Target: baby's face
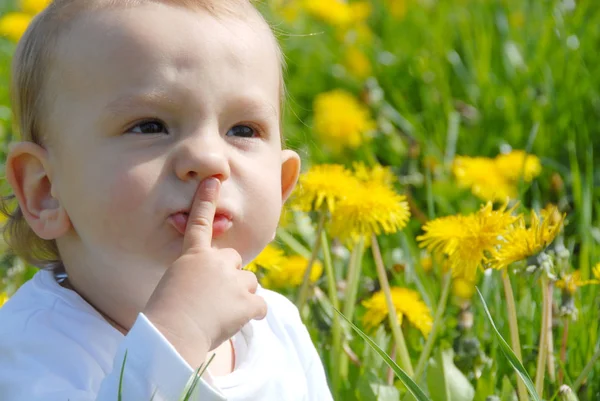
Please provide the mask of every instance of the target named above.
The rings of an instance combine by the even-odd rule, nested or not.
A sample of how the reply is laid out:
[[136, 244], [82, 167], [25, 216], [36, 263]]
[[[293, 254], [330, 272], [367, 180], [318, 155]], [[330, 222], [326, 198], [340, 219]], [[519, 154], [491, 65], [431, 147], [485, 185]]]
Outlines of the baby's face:
[[151, 3], [133, 9], [104, 11], [77, 22], [60, 46], [50, 78], [49, 93], [57, 94], [51, 106], [49, 151], [53, 192], [70, 217], [73, 229], [57, 242], [65, 260], [84, 265], [70, 267], [81, 281], [90, 280], [107, 287], [133, 281], [147, 297], [165, 270], [181, 253], [186, 214], [200, 181], [215, 175], [223, 181], [214, 224], [213, 247], [237, 249], [247, 264], [274, 237], [283, 199], [295, 182], [299, 162], [296, 153], [281, 150], [279, 122], [280, 70], [275, 44], [267, 26], [256, 21], [245, 22], [226, 17], [217, 19], [205, 13]]

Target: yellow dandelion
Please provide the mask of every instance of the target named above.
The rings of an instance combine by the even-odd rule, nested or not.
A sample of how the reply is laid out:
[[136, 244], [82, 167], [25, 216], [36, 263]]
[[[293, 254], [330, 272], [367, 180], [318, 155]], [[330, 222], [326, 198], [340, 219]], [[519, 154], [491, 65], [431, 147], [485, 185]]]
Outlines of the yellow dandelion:
[[[396, 310], [398, 320], [401, 325], [404, 317], [426, 337], [431, 330], [433, 322], [430, 309], [422, 301], [419, 295], [416, 291], [410, 289], [397, 287], [391, 287], [392, 302]], [[365, 327], [368, 330], [375, 328], [384, 322], [388, 315], [388, 309], [383, 291], [378, 291], [370, 298], [361, 303], [367, 309], [362, 320]]]
[[452, 285], [451, 290], [453, 295], [464, 300], [468, 300], [471, 299], [475, 292], [475, 281], [462, 277], [457, 277], [452, 280]]
[[364, 52], [359, 49], [355, 47], [351, 47], [346, 51], [344, 60], [344, 64], [351, 75], [359, 79], [365, 79], [371, 75], [372, 71], [371, 63], [369, 59]]
[[302, 5], [298, 2], [284, 2], [278, 1], [274, 6], [274, 8], [281, 18], [288, 23], [293, 23], [297, 21], [300, 16], [302, 9]]
[[433, 259], [430, 254], [426, 253], [420, 258], [420, 265], [424, 272], [428, 273], [432, 271], [433, 267]]
[[22, 11], [31, 14], [36, 14], [42, 11], [50, 4], [52, 0], [20, 0], [20, 4]]
[[5, 37], [17, 43], [25, 32], [30, 23], [32, 19], [32, 16], [28, 14], [20, 12], [13, 12], [6, 14], [0, 18], [0, 37]]
[[558, 234], [563, 226], [566, 215], [560, 212], [557, 206], [552, 204], [548, 204], [545, 208], [541, 210], [540, 215], [544, 224], [542, 230], [542, 239], [546, 242], [551, 243]]
[[314, 105], [314, 129], [324, 144], [332, 150], [338, 152], [342, 151], [345, 148], [356, 149], [369, 140], [369, 133], [376, 128], [375, 122], [371, 118], [369, 110], [363, 105], [351, 94], [340, 89], [320, 94], [315, 98]]
[[7, 293], [6, 292], [2, 292], [1, 294], [0, 292], [0, 307], [1, 307], [8, 301], [9, 297]]
[[498, 210], [493, 210], [492, 203], [490, 201], [477, 212], [466, 216], [462, 215], [457, 215], [442, 217], [426, 223], [423, 227], [424, 234], [417, 238], [421, 247], [425, 247], [430, 252], [434, 252], [446, 256], [454, 277], [460, 276], [473, 281], [479, 268], [482, 264], [486, 255], [496, 248], [507, 229], [517, 218], [511, 215], [514, 209], [507, 210], [506, 205]]
[[538, 253], [545, 247], [543, 242], [540, 237], [540, 233], [536, 227], [527, 228], [522, 217], [514, 228], [508, 231], [503, 237], [502, 244], [496, 249], [492, 251], [492, 255], [487, 262], [490, 267], [497, 269], [507, 268], [510, 264], [526, 259]]
[[496, 157], [494, 161], [497, 167], [505, 177], [517, 183], [522, 174], [524, 181], [529, 183], [541, 173], [542, 168], [540, 160], [537, 156], [528, 154], [521, 150], [515, 150], [505, 154], [501, 154]]
[[305, 0], [303, 4], [305, 9], [309, 14], [330, 24], [336, 26], [346, 26], [352, 23], [354, 17], [352, 8], [346, 2], [339, 0]]
[[518, 220], [511, 226], [503, 236], [497, 248], [492, 251], [490, 256], [487, 261], [490, 267], [497, 269], [505, 268], [514, 263], [528, 258], [537, 254], [542, 251], [552, 243], [562, 228], [564, 219], [563, 214], [558, 222], [548, 217], [553, 215], [553, 212], [545, 216], [542, 212], [539, 217], [533, 210], [530, 219], [530, 224], [527, 228], [524, 216], [519, 216]]
[[541, 173], [541, 162], [536, 156], [528, 154], [521, 150], [516, 150], [509, 153], [500, 155], [495, 158], [456, 156], [452, 169], [458, 183], [462, 187], [470, 188], [475, 195], [484, 200], [493, 201], [504, 201], [508, 198], [515, 198], [517, 194], [517, 187], [521, 174], [525, 182], [529, 183]]
[[600, 263], [599, 263], [595, 265], [596, 266], [592, 268], [593, 275], [596, 279], [600, 280]]
[[341, 165], [326, 164], [312, 166], [308, 171], [300, 176], [299, 181], [291, 201], [291, 207], [297, 210], [306, 212], [321, 210], [324, 204], [330, 212], [334, 211], [338, 202], [342, 198], [348, 193], [354, 191], [360, 184], [348, 169]]
[[355, 1], [350, 3], [349, 4], [350, 12], [352, 20], [352, 23], [356, 24], [364, 22], [368, 19], [372, 12], [372, 7], [370, 1]]
[[589, 285], [596, 284], [600, 284], [600, 280], [582, 280], [580, 271], [578, 270], [570, 274], [564, 274], [555, 284], [556, 287], [572, 295], [576, 292], [578, 288]]
[[280, 270], [285, 262], [285, 257], [283, 251], [270, 244], [264, 248], [264, 249], [255, 259], [246, 266], [246, 270], [257, 272], [259, 268], [261, 268], [267, 271], [276, 270]]
[[285, 205], [282, 209], [279, 220], [278, 227], [285, 228], [289, 227], [293, 222], [294, 221], [293, 216], [293, 212], [294, 211], [290, 210], [289, 204], [285, 204]]
[[376, 165], [373, 167], [369, 167], [361, 162], [356, 162], [352, 165], [354, 172], [354, 176], [364, 183], [368, 184], [376, 182], [382, 185], [388, 186], [392, 186], [395, 181], [396, 183], [396, 178], [390, 167], [385, 167], [380, 165]]
[[364, 183], [353, 191], [346, 193], [344, 198], [340, 199], [333, 214], [330, 227], [331, 234], [343, 240], [357, 241], [361, 237], [368, 239], [371, 235], [388, 234], [394, 233], [405, 227], [410, 217], [409, 207], [405, 196], [398, 194], [391, 185], [385, 185], [380, 182], [375, 181], [368, 183]]
[[453, 164], [452, 169], [454, 175], [459, 185], [464, 188], [470, 188], [474, 195], [485, 201], [504, 201], [508, 198], [515, 198], [517, 194], [517, 187], [508, 180], [497, 167], [492, 159], [481, 157], [475, 157], [457, 156]]
[[363, 22], [371, 15], [371, 6], [369, 2], [365, 1], [348, 3], [342, 0], [304, 0], [304, 8], [310, 15], [336, 27], [345, 28], [354, 24]]
[[408, 0], [387, 0], [387, 7], [393, 17], [399, 19], [403, 19], [406, 14], [407, 10], [407, 6], [406, 1]]
[[[293, 287], [297, 287], [302, 284], [304, 275], [308, 264], [308, 259], [297, 255], [287, 257], [280, 270], [271, 270], [267, 272], [263, 278], [262, 282], [265, 287], [276, 289]], [[310, 275], [310, 281], [314, 283], [321, 277], [323, 270], [323, 266], [319, 261], [315, 261], [313, 264]]]

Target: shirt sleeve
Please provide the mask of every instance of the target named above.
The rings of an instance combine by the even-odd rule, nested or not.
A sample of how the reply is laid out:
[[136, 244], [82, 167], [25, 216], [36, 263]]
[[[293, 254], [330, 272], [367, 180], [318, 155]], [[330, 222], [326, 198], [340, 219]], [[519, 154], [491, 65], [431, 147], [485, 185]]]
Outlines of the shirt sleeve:
[[[187, 385], [193, 378], [194, 371], [165, 338], [144, 315], [140, 314], [118, 350], [115, 358], [112, 372], [104, 379], [96, 400], [101, 401], [111, 401], [116, 400], [120, 390], [122, 400], [133, 400], [176, 401], [181, 398]], [[215, 388], [204, 379], [200, 377], [194, 390], [192, 400], [224, 401], [225, 397]]]
[[[30, 329], [23, 334], [6, 336], [0, 342], [0, 400], [6, 401], [177, 401], [181, 399], [188, 382], [195, 373], [175, 349], [144, 315], [140, 314], [132, 328], [119, 344], [113, 362], [112, 370], [107, 374], [99, 365], [89, 350], [68, 336], [47, 329], [47, 322], [53, 317], [37, 315], [37, 319], [29, 319]], [[222, 401], [226, 398], [205, 377], [199, 379], [190, 400]], [[53, 336], [52, 347], [48, 346], [49, 342], [43, 340], [49, 336]], [[91, 332], [88, 342], [96, 340]]]

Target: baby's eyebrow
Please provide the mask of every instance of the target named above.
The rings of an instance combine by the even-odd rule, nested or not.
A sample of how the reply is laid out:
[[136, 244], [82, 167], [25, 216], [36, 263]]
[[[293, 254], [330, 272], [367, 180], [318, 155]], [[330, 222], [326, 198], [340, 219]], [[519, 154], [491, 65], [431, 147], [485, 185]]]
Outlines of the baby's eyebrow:
[[242, 97], [235, 100], [231, 103], [232, 108], [251, 113], [255, 113], [267, 115], [275, 119], [278, 119], [278, 113], [277, 109], [274, 105], [269, 102], [265, 101], [261, 101], [258, 99]]
[[105, 110], [110, 115], [127, 113], [127, 111], [141, 107], [148, 106], [167, 105], [172, 103], [164, 93], [159, 91], [153, 91], [149, 92], [132, 94], [126, 94], [112, 101], [106, 105]]
[[[174, 113], [181, 112], [181, 106], [168, 94], [159, 90], [153, 90], [153, 91], [130, 93], [123, 95], [111, 101], [105, 106], [103, 115], [109, 118], [120, 115], [127, 115], [140, 109], [150, 109], [154, 108], [169, 109]], [[229, 112], [234, 111], [246, 114], [261, 116], [264, 118], [279, 120], [278, 108], [261, 96], [248, 96], [242, 95], [231, 99], [226, 107]]]

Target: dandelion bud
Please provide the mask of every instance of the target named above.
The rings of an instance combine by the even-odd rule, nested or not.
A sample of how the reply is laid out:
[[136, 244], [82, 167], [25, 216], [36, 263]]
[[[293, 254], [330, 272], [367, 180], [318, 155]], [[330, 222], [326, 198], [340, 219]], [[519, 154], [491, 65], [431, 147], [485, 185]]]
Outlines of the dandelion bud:
[[554, 173], [551, 178], [551, 189], [556, 193], [560, 193], [563, 191], [564, 187], [564, 182], [562, 178], [558, 173]]
[[531, 274], [535, 273], [538, 267], [537, 265], [530, 265], [525, 268], [526, 273]]
[[540, 264], [546, 261], [550, 258], [547, 252], [542, 252], [538, 254], [537, 259], [537, 260]]
[[578, 401], [577, 397], [569, 386], [565, 385], [562, 385], [559, 390], [559, 397], [561, 401]]
[[473, 326], [474, 320], [474, 316], [470, 308], [470, 303], [466, 302], [461, 306], [461, 310], [458, 316], [458, 329], [462, 331], [466, 331], [470, 330]]
[[559, 310], [560, 315], [564, 317], [568, 316], [573, 320], [577, 320], [578, 311], [575, 305], [574, 298], [572, 294], [567, 290], [562, 290], [561, 303]]
[[455, 101], [455, 108], [460, 114], [464, 122], [470, 125], [474, 125], [479, 121], [481, 116], [479, 110], [473, 106], [469, 104], [465, 103], [461, 101]]
[[540, 258], [540, 268], [544, 271], [548, 273], [550, 273], [553, 269], [554, 265], [553, 260], [549, 256], [544, 254], [545, 258]]
[[566, 248], [562, 242], [558, 242], [555, 246], [555, 250], [557, 258], [565, 260], [569, 258], [570, 256], [570, 251]]

